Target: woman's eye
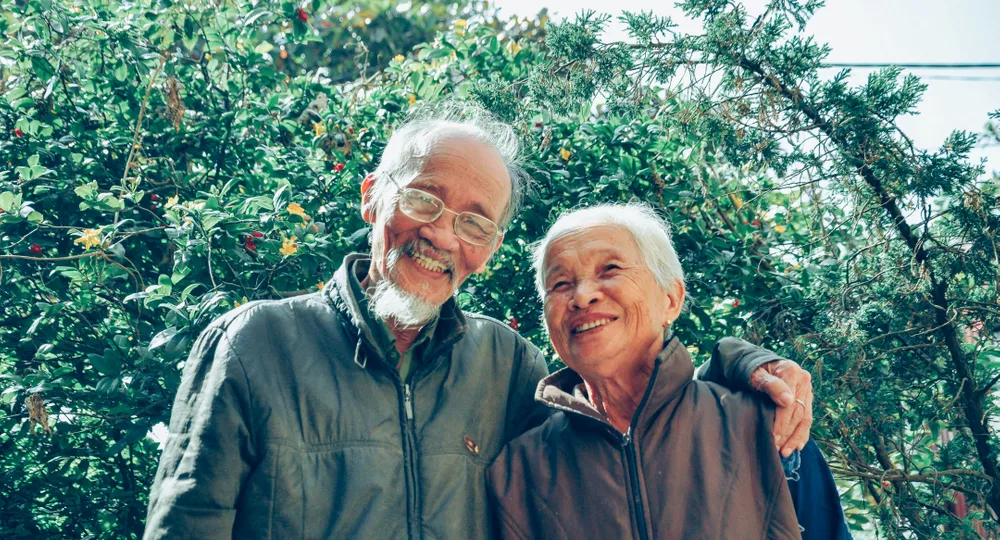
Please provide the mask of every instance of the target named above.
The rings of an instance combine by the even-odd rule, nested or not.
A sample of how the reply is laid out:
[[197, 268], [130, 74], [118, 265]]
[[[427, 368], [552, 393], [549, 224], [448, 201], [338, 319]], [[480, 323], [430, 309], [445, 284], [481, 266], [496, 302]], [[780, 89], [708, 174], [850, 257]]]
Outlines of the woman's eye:
[[618, 265], [614, 264], [609, 264], [604, 267], [605, 272], [619, 270], [620, 268]]
[[568, 282], [564, 281], [558, 281], [551, 286], [550, 290], [555, 291], [563, 290], [564, 289], [568, 286]]

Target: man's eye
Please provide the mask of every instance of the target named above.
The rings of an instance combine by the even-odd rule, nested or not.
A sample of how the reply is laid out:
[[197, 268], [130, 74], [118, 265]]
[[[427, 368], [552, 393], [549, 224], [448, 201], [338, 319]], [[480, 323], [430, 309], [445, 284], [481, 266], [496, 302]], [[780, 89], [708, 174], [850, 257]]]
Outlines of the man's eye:
[[557, 291], [564, 290], [567, 286], [568, 288], [569, 283], [565, 281], [559, 281], [552, 285], [550, 289], [552, 291]]

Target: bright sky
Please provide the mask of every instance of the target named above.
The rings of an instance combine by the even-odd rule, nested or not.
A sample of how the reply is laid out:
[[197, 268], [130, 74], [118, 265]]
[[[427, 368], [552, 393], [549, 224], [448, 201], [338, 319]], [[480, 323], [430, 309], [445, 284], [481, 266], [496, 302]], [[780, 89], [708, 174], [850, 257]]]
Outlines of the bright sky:
[[[981, 63], [1000, 64], [1000, 41], [994, 36], [1000, 17], [1000, 0], [955, 0], [948, 2], [937, 0], [827, 0], [827, 5], [819, 10], [805, 30], [820, 42], [828, 43], [832, 49], [828, 62], [841, 63]], [[954, 128], [981, 134], [990, 112], [1000, 108], [1000, 69], [978, 70], [915, 69], [911, 71], [921, 77], [928, 86], [917, 115], [900, 119], [900, 127], [919, 147], [937, 149]], [[683, 16], [670, 0], [618, 0], [611, 2], [594, 0], [497, 0], [503, 14], [533, 15], [543, 6], [548, 7], [551, 19], [558, 20], [587, 9], [616, 16], [622, 11], [652, 11], [659, 15], [671, 16], [683, 31], [696, 32], [701, 27], [694, 23], [683, 24]], [[987, 158], [987, 171], [1000, 171], [1000, 146], [974, 149], [973, 159]], [[752, 16], [763, 11], [765, 0], [743, 0]], [[606, 40], [624, 39], [625, 35], [621, 25], [616, 24], [607, 31]], [[854, 69], [852, 81], [856, 84], [863, 83], [871, 69]], [[953, 80], [954, 77], [988, 78], [993, 80]], [[827, 71], [831, 77], [837, 70]]]

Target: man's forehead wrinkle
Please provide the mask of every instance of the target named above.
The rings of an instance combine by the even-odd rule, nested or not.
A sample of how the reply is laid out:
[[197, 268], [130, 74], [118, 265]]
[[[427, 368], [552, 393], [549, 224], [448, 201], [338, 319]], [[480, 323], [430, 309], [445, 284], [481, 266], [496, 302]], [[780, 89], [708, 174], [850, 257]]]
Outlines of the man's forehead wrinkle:
[[[416, 178], [409, 183], [407, 187], [419, 189], [433, 193], [443, 199], [448, 197], [450, 193], [448, 187], [435, 182], [433, 171], [426, 168]], [[495, 222], [500, 217], [494, 211], [488, 210], [479, 200], [472, 200], [464, 211], [470, 211], [481, 215]], [[469, 190], [469, 192], [476, 192], [476, 187], [471, 185], [466, 185], [463, 189]], [[474, 180], [475, 176], [471, 175], [465, 178], [469, 180]]]

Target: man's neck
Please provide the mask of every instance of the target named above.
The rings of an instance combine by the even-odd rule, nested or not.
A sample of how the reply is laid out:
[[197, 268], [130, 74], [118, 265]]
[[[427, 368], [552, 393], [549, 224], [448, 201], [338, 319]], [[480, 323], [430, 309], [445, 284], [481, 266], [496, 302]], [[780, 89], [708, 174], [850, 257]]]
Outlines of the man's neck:
[[397, 325], [392, 319], [385, 322], [395, 337], [395, 346], [399, 353], [403, 354], [411, 347], [418, 336], [422, 327], [404, 327]]

